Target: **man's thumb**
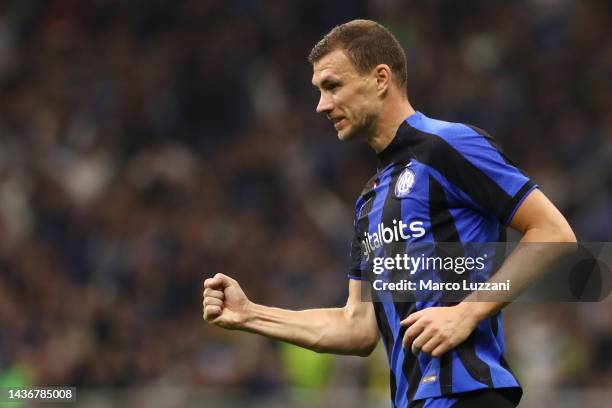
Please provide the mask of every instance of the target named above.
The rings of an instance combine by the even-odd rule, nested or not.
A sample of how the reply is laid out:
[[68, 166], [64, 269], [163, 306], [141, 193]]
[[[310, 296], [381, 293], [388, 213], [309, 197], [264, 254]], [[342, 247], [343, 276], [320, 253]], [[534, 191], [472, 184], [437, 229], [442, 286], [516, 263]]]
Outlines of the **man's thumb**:
[[219, 282], [223, 288], [227, 288], [233, 281], [230, 277], [221, 273], [217, 273], [216, 275], [215, 273], [214, 279]]

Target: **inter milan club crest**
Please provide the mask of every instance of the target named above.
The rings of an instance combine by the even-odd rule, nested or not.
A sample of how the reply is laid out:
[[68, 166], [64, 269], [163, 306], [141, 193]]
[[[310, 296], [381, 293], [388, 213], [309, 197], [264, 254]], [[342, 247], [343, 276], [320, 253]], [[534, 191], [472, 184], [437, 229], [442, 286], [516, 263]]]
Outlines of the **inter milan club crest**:
[[395, 187], [395, 196], [398, 198], [403, 198], [407, 196], [413, 188], [415, 181], [416, 176], [414, 172], [410, 167], [406, 167], [400, 175], [397, 180]]

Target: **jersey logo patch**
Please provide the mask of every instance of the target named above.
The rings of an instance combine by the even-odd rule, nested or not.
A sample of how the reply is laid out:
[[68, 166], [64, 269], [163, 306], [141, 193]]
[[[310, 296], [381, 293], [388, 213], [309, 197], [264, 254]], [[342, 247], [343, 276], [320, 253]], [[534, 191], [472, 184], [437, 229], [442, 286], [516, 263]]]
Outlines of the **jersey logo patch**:
[[413, 187], [415, 183], [416, 176], [414, 171], [410, 167], [406, 167], [397, 179], [395, 187], [395, 196], [398, 198], [404, 198], [409, 194]]
[[424, 377], [423, 378], [421, 382], [423, 384], [427, 384], [435, 382], [437, 379], [437, 377], [434, 373], [433, 375], [429, 375]]

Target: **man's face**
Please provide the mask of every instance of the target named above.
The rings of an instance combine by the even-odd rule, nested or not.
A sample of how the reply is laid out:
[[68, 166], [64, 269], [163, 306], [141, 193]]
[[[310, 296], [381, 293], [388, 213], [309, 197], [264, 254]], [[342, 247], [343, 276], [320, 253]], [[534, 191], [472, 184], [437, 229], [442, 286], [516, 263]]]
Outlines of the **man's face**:
[[327, 54], [313, 65], [313, 75], [312, 84], [319, 89], [321, 94], [319, 102], [316, 108], [317, 113], [324, 113], [332, 122], [337, 132], [339, 140], [348, 140], [362, 135], [366, 135], [373, 130], [380, 107], [380, 101], [377, 95], [376, 87], [377, 85], [375, 76], [368, 74], [363, 75], [359, 74], [344, 52], [339, 49]]

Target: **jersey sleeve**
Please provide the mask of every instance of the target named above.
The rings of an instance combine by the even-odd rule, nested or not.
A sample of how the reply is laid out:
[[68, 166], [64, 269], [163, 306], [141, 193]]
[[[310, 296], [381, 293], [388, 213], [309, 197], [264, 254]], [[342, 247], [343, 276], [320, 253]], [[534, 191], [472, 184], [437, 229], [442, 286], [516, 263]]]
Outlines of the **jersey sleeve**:
[[360, 241], [356, 231], [351, 243], [350, 248], [350, 263], [348, 275], [348, 278], [352, 279], [361, 280], [365, 277], [363, 265], [363, 254]]
[[462, 125], [461, 130], [447, 137], [443, 138], [446, 143], [444, 155], [446, 162], [444, 166], [444, 176], [452, 184], [458, 198], [466, 204], [475, 206], [496, 218], [505, 225], [509, 224], [516, 211], [522, 202], [533, 189], [537, 187], [525, 174], [512, 163], [490, 135], [480, 129]]

